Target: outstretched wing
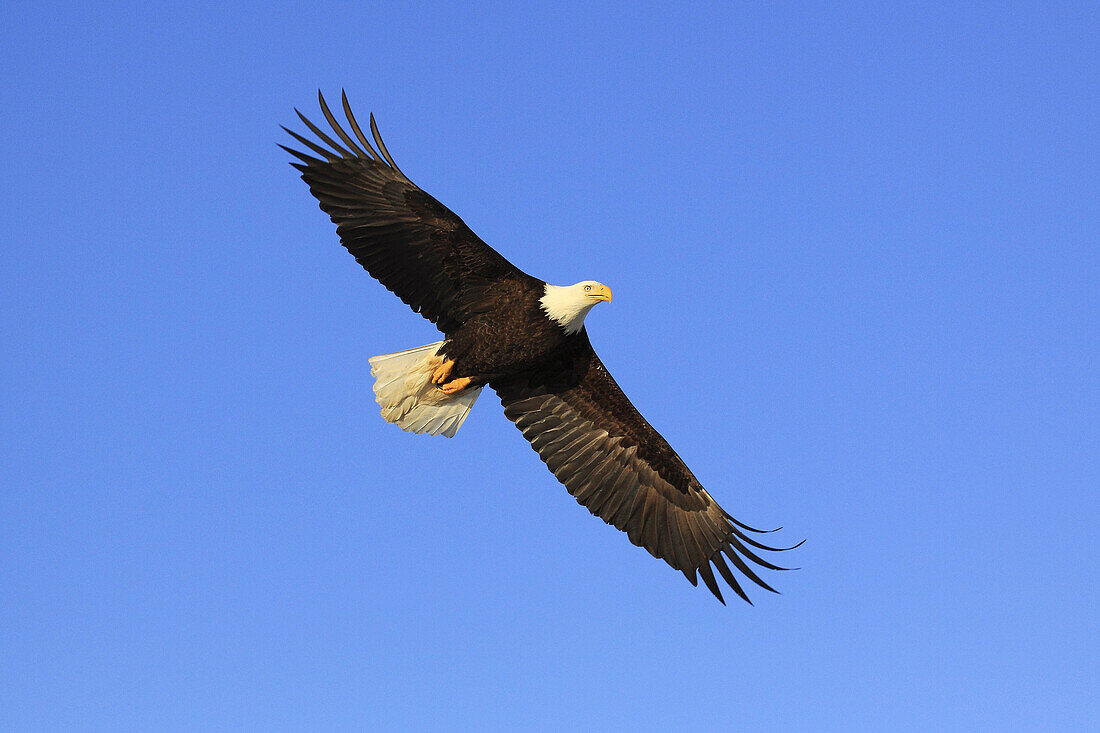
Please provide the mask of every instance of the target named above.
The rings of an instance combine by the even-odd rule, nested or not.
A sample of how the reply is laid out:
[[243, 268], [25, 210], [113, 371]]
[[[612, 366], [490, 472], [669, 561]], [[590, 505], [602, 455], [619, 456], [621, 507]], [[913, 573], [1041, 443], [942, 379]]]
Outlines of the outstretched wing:
[[343, 109], [354, 138], [340, 126], [319, 91], [320, 108], [341, 145], [298, 111], [299, 117], [320, 142], [313, 141], [284, 127], [288, 133], [311, 151], [312, 155], [281, 146], [302, 162], [292, 163], [335, 225], [342, 243], [371, 275], [446, 334], [453, 333], [475, 308], [486, 288], [502, 279], [532, 279], [478, 238], [460, 218], [410, 181], [397, 167], [380, 137], [372, 114], [369, 122], [376, 149], [366, 137], [351, 112], [346, 96], [342, 94]]
[[627, 533], [629, 540], [683, 573], [694, 586], [697, 570], [712, 593], [724, 603], [711, 564], [740, 597], [751, 603], [725, 559], [759, 586], [774, 591], [749, 564], [775, 570], [785, 570], [758, 556], [751, 548], [778, 552], [748, 535], [761, 532], [735, 520], [715, 502], [668, 443], [639, 413], [612, 378], [591, 347], [586, 332], [582, 331], [567, 350], [537, 369], [490, 383], [499, 394], [507, 417], [515, 423], [546, 464], [577, 501], [606, 522]]

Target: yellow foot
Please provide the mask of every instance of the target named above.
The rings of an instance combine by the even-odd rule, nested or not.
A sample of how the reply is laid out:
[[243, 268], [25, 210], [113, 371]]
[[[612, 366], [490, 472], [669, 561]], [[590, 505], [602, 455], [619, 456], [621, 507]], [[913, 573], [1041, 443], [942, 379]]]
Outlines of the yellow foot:
[[459, 392], [469, 386], [472, 381], [471, 377], [462, 377], [450, 381], [443, 384], [438, 387], [444, 394], [451, 395]]
[[454, 360], [447, 360], [434, 370], [431, 379], [432, 384], [440, 385], [444, 383], [451, 373], [455, 365]]

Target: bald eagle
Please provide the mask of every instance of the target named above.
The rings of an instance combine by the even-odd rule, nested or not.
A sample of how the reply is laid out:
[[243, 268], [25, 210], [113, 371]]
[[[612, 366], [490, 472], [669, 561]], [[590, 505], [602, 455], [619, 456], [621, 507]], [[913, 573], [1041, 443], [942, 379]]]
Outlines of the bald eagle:
[[309, 153], [281, 146], [299, 161], [292, 163], [337, 228], [341, 243], [372, 276], [442, 331], [443, 341], [370, 359], [375, 395], [385, 419], [410, 432], [453, 437], [486, 384], [496, 392], [508, 417], [577, 502], [697, 584], [697, 572], [717, 599], [725, 603], [711, 565], [740, 597], [752, 603], [727, 562], [762, 588], [775, 592], [752, 567], [783, 570], [753, 550], [778, 551], [751, 536], [763, 532], [736, 520], [716, 503], [673, 449], [630, 402], [594, 352], [583, 322], [595, 305], [613, 300], [610, 288], [592, 279], [565, 286], [548, 284], [520, 270], [475, 235], [459, 217], [413, 183], [395, 164], [371, 115], [372, 146], [353, 115], [345, 94], [342, 107], [352, 135], [341, 126], [319, 92], [320, 109], [338, 141], [295, 110], [316, 141], [285, 128]]

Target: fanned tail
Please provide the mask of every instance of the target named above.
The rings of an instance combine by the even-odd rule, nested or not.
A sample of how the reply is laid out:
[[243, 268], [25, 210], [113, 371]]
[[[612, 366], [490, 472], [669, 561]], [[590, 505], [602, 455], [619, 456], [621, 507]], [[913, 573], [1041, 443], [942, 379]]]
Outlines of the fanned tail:
[[371, 374], [376, 379], [373, 388], [383, 419], [409, 432], [453, 437], [468, 415], [482, 388], [468, 389], [453, 395], [443, 394], [430, 380], [432, 373], [443, 361], [437, 352], [444, 342], [435, 343], [403, 351], [370, 358]]

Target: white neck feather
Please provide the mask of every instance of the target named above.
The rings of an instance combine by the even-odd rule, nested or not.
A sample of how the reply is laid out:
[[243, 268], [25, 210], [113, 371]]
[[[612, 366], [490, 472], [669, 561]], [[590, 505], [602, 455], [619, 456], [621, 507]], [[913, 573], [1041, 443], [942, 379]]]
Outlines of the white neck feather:
[[585, 317], [596, 303], [576, 291], [575, 287], [546, 284], [544, 296], [540, 300], [540, 305], [550, 319], [556, 322], [569, 334], [577, 333], [582, 329]]

